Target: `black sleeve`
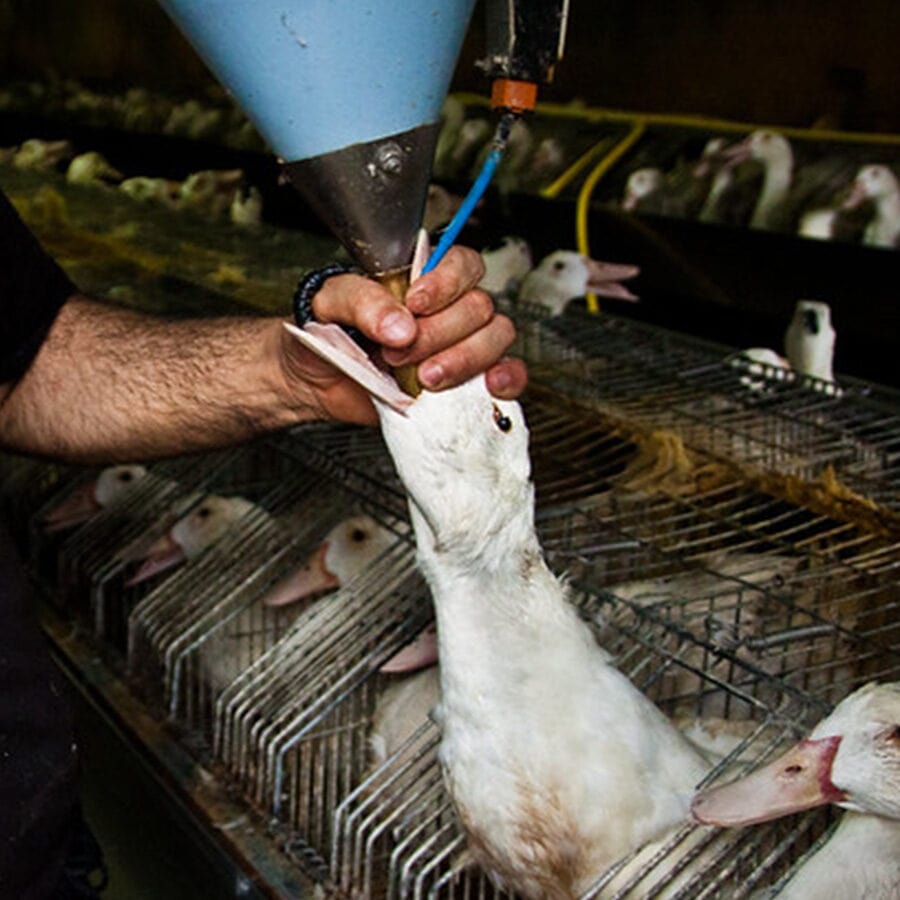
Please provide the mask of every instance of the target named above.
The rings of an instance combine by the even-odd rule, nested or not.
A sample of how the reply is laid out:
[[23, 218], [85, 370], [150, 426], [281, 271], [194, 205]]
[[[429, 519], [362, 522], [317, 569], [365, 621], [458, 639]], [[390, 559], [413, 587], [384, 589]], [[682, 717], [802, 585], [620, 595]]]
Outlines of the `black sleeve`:
[[0, 191], [0, 384], [16, 380], [24, 374], [38, 350], [63, 303], [75, 292], [76, 288], [56, 262], [46, 253], [21, 219], [7, 198]]

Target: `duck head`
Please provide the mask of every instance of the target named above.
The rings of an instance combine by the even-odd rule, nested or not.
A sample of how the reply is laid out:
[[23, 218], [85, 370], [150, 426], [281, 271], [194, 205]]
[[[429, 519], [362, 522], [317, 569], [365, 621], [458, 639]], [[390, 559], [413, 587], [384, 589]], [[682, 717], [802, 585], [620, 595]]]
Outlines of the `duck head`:
[[734, 166], [750, 160], [761, 162], [766, 165], [781, 165], [791, 169], [793, 162], [793, 153], [789, 141], [782, 135], [776, 132], [767, 130], [758, 130], [753, 132], [740, 142], [722, 151], [730, 165]]
[[664, 179], [661, 170], [651, 167], [645, 167], [636, 170], [629, 175], [626, 184], [625, 192], [621, 206], [623, 210], [630, 211], [636, 209], [641, 200], [657, 191], [662, 187]]
[[844, 209], [856, 209], [871, 200], [877, 203], [880, 199], [896, 194], [900, 189], [900, 182], [888, 166], [877, 164], [864, 166], [860, 169], [851, 185], [850, 192], [842, 204]]
[[361, 514], [345, 518], [331, 529], [318, 546], [301, 565], [282, 580], [263, 599], [263, 604], [269, 606], [283, 606], [295, 603], [327, 590], [332, 590], [345, 585], [370, 565], [397, 540], [395, 535], [369, 515]]
[[155, 575], [195, 558], [222, 537], [232, 524], [258, 506], [239, 496], [226, 497], [215, 495], [208, 495], [192, 511], [180, 519], [163, 535], [143, 550], [139, 556], [140, 566], [126, 583], [129, 587], [140, 583]]
[[423, 520], [435, 548], [444, 549], [471, 545], [480, 547], [504, 529], [512, 511], [532, 508], [527, 426], [519, 403], [495, 399], [488, 391], [481, 375], [461, 385], [438, 393], [424, 391], [404, 413], [399, 413], [386, 403], [376, 400], [384, 437], [408, 495], [419, 537]]
[[558, 250], [545, 257], [535, 269], [526, 276], [522, 283], [519, 299], [527, 303], [534, 303], [549, 307], [554, 315], [561, 314], [569, 301], [589, 293], [594, 293], [605, 297], [634, 302], [639, 299], [620, 282], [636, 277], [640, 271], [637, 266], [602, 262], [573, 251]]
[[147, 470], [144, 466], [136, 464], [109, 466], [102, 470], [97, 477], [81, 486], [72, 492], [60, 503], [47, 512], [43, 519], [43, 525], [46, 532], [51, 533], [81, 524], [125, 494], [147, 474]]
[[754, 824], [829, 803], [854, 811], [900, 819], [900, 682], [881, 685], [871, 683], [843, 700], [806, 738], [778, 759], [734, 783], [699, 793], [692, 802], [692, 815], [701, 823], [731, 826]]

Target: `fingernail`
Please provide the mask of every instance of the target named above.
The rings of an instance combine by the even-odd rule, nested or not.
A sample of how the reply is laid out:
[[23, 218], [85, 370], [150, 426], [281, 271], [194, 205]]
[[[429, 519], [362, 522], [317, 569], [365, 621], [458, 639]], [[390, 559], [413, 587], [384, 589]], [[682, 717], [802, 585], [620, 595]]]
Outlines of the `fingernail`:
[[407, 295], [405, 299], [406, 305], [409, 310], [415, 313], [427, 310], [430, 302], [429, 292], [423, 288], [413, 288]]
[[489, 388], [493, 394], [499, 393], [504, 391], [510, 387], [512, 383], [512, 378], [510, 373], [505, 369], [501, 367], [490, 373]]
[[379, 330], [382, 338], [394, 342], [401, 342], [411, 340], [415, 332], [415, 325], [407, 312], [394, 311], [385, 316], [381, 322]]
[[419, 367], [418, 372], [419, 378], [423, 385], [430, 388], [435, 388], [441, 385], [444, 379], [445, 375], [443, 367], [438, 362], [425, 362]]

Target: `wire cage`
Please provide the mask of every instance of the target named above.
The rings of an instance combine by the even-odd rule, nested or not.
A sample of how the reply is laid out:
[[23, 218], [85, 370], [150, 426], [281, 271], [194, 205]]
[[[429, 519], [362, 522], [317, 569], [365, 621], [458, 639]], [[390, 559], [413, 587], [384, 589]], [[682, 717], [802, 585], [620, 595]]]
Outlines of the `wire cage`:
[[536, 308], [513, 308], [520, 332], [518, 349], [530, 363], [532, 380], [632, 425], [675, 430], [686, 444], [728, 462], [739, 463], [750, 470], [814, 480], [829, 466], [844, 484], [858, 494], [892, 511], [900, 510], [900, 494], [896, 486], [900, 468], [900, 396], [895, 391], [845, 377], [837, 385], [807, 377], [788, 377], [783, 370], [752, 361], [724, 347], [611, 315], [591, 316], [574, 311], [550, 319]]
[[[126, 493], [65, 537], [56, 551], [56, 579], [48, 585], [46, 573], [43, 580], [57, 604], [85, 621], [97, 636], [100, 646], [118, 660], [124, 656], [127, 642], [127, 619], [134, 606], [172, 573], [171, 569], [137, 583], [133, 577], [139, 561], [179, 520], [196, 510], [202, 515], [205, 500], [212, 495], [229, 498], [239, 496], [249, 501], [247, 514], [265, 518], [266, 512], [258, 508], [258, 501], [277, 484], [286, 470], [285, 457], [274, 449], [273, 441], [263, 441], [237, 449], [175, 459], [156, 464]], [[53, 538], [45, 534], [42, 524], [48, 510], [65, 496], [53, 496], [32, 518], [32, 560], [44, 554], [44, 541]], [[94, 474], [82, 475], [74, 485], [67, 485], [66, 493], [78, 487]]]
[[[609, 596], [581, 594], [575, 599], [620, 668], [673, 719], [688, 737], [695, 736], [708, 755], [711, 780], [746, 770], [798, 738], [828, 707], [783, 685], [778, 679], [732, 660], [718, 670], [706, 669], [691, 638], [659, 623], [650, 622], [638, 611]], [[465, 865], [464, 842], [443, 784], [437, 754], [439, 731], [425, 713], [418, 729], [340, 805], [336, 817], [330, 876], [336, 888], [345, 896], [406, 898], [501, 896], [477, 869]], [[671, 837], [607, 872], [586, 896], [623, 897], [746, 897], [779, 879], [828, 824], [830, 813], [819, 811], [787, 824], [778, 822], [752, 831], [732, 832], [686, 826]], [[730, 736], [730, 749], [718, 755], [702, 738], [703, 728], [720, 729]], [[709, 723], [709, 697], [724, 695], [727, 701], [715, 705], [726, 716]]]

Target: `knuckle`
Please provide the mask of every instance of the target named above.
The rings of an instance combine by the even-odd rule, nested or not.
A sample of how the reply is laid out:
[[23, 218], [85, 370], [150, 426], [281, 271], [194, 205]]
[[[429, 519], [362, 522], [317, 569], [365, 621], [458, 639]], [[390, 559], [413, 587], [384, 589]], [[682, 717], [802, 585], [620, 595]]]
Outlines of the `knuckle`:
[[473, 289], [467, 295], [467, 301], [470, 308], [469, 314], [477, 318], [479, 322], [483, 325], [491, 321], [494, 316], [494, 308], [493, 301], [488, 293], [480, 289]]

